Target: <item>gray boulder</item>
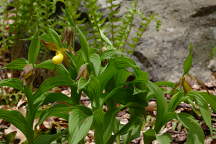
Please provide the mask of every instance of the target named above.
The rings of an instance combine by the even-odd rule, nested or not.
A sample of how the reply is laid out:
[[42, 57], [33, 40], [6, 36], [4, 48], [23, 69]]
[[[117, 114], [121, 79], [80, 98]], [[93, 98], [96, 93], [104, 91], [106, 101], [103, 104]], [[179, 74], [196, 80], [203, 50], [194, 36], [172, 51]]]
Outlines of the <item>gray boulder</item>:
[[[162, 24], [159, 32], [157, 32], [153, 23], [148, 30], [144, 34], [141, 41], [137, 47], [137, 51], [142, 55], [142, 57], [147, 59], [151, 66], [146, 66], [143, 62], [139, 56], [135, 58], [140, 64], [143, 69], [149, 72], [153, 80], [167, 80], [171, 81], [176, 82], [182, 74], [182, 68], [183, 62], [188, 53], [188, 46], [191, 42], [194, 46], [193, 53], [193, 67], [190, 72], [193, 75], [206, 82], [212, 79], [211, 74], [211, 68], [208, 68], [209, 62], [211, 58], [210, 55], [211, 49], [216, 46], [216, 0], [139, 0], [139, 8], [142, 12], [146, 14], [153, 13], [158, 14], [160, 20]], [[119, 0], [121, 3], [121, 11], [124, 12], [129, 5], [130, 1], [128, 0]], [[104, 0], [99, 1], [105, 8], [106, 6]]]

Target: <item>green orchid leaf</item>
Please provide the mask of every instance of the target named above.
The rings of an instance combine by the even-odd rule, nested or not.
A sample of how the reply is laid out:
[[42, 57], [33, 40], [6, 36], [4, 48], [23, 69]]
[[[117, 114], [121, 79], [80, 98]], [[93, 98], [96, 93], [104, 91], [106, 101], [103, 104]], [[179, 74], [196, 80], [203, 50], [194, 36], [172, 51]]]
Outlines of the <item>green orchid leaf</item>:
[[31, 41], [28, 52], [28, 59], [29, 63], [34, 64], [36, 63], [37, 57], [39, 53], [40, 49], [40, 42], [38, 36], [38, 34], [34, 35]]
[[0, 119], [2, 119], [11, 123], [12, 124], [22, 132], [26, 137], [29, 142], [31, 142], [33, 138], [34, 134], [33, 130], [30, 126], [29, 124], [21, 113], [17, 111], [9, 111], [1, 109], [0, 110]]
[[199, 124], [191, 115], [184, 113], [179, 113], [181, 114], [177, 114], [177, 118], [184, 126], [185, 127], [187, 128], [188, 132], [188, 134], [186, 144], [204, 144], [204, 140], [205, 136], [203, 131]]
[[189, 53], [184, 62], [183, 68], [184, 70], [184, 75], [188, 73], [192, 66], [192, 57], [193, 59], [192, 52], [192, 47], [193, 47], [190, 43], [189, 48]]
[[23, 83], [20, 79], [14, 78], [10, 78], [12, 79], [5, 79], [0, 81], [0, 87], [5, 86], [11, 87], [21, 91], [24, 91], [24, 87]]
[[46, 93], [45, 99], [43, 101], [43, 106], [45, 104], [57, 102], [61, 102], [65, 103], [72, 104], [71, 99], [71, 98], [66, 95], [62, 93], [48, 93], [47, 95]]
[[143, 134], [144, 138], [143, 136], [144, 144], [152, 144], [152, 143], [156, 138], [156, 134], [154, 130], [152, 129], [150, 129], [145, 132]]
[[48, 109], [44, 110], [40, 112], [39, 120], [36, 126], [42, 124], [48, 117], [55, 116], [62, 118], [66, 120], [68, 120], [69, 112], [74, 108], [71, 106], [69, 106], [65, 104], [57, 104], [53, 106]]
[[161, 134], [163, 135], [158, 135], [157, 134], [156, 139], [159, 143], [160, 144], [170, 144], [172, 141], [172, 139], [170, 135], [168, 134]]
[[212, 134], [212, 126], [211, 117], [211, 113], [210, 109], [208, 105], [208, 103], [204, 97], [198, 92], [194, 91], [192, 91], [188, 93], [187, 96], [192, 97], [195, 102], [199, 105], [199, 107], [202, 117], [207, 125], [211, 131]]
[[7, 69], [18, 70], [23, 70], [25, 66], [26, 65], [30, 63], [25, 59], [23, 58], [19, 58], [11, 62], [5, 66], [3, 67]]
[[155, 84], [151, 82], [148, 82], [147, 86], [152, 94], [153, 94], [157, 101], [157, 113], [155, 127], [155, 131], [158, 133], [162, 126], [165, 124], [166, 119], [165, 115], [166, 116], [168, 109], [168, 105], [165, 98], [162, 90]]
[[69, 117], [69, 143], [72, 144], [78, 144], [87, 134], [93, 122], [93, 116], [91, 110], [85, 107], [81, 106], [75, 108], [70, 112]]
[[95, 75], [98, 76], [98, 75], [100, 71], [101, 63], [100, 56], [97, 54], [95, 53], [91, 55], [89, 59], [90, 59], [90, 61], [92, 64], [94, 68]]
[[51, 89], [55, 87], [62, 86], [72, 86], [76, 83], [73, 80], [65, 76], [55, 76], [57, 77], [52, 77], [47, 79], [41, 84], [39, 88], [35, 93], [33, 96], [35, 99], [38, 98], [38, 97], [46, 92], [47, 92]]

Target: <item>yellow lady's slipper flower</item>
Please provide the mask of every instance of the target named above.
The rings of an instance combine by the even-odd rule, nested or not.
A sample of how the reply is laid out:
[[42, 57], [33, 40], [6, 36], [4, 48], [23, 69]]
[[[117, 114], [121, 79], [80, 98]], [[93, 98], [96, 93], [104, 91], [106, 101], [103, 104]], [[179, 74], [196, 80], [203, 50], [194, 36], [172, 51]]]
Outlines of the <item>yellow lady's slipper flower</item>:
[[64, 57], [62, 53], [61, 52], [57, 52], [55, 56], [52, 58], [52, 62], [55, 64], [61, 64], [63, 61]]

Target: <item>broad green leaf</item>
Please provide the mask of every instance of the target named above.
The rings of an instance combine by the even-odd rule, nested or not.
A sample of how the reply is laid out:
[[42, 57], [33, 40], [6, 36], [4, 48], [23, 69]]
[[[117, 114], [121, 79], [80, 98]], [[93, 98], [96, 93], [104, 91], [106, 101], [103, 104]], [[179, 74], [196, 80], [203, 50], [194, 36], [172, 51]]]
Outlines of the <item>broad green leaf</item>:
[[101, 29], [99, 29], [100, 35], [103, 41], [105, 41], [110, 47], [110, 49], [114, 49], [114, 47], [112, 43], [109, 39], [103, 32]]
[[45, 120], [49, 117], [54, 116], [60, 117], [66, 120], [68, 120], [68, 116], [69, 112], [74, 108], [71, 106], [70, 106], [63, 104], [57, 104], [53, 106], [48, 109], [42, 111], [39, 117], [39, 120], [37, 124], [38, 125], [42, 124], [44, 120]]
[[114, 64], [112, 63], [110, 63], [103, 72], [103, 73], [100, 74], [99, 77], [100, 82], [102, 90], [103, 89], [106, 89], [104, 88], [108, 85], [107, 84], [113, 77], [117, 71], [117, 70]]
[[31, 41], [28, 51], [28, 59], [29, 63], [34, 64], [36, 63], [37, 57], [39, 53], [40, 49], [40, 42], [38, 36], [38, 34], [36, 34]]
[[110, 59], [115, 57], [116, 55], [122, 53], [117, 50], [106, 50], [106, 51], [102, 53], [101, 58], [101, 60]]
[[70, 74], [68, 70], [67, 70], [63, 64], [60, 64], [56, 65], [56, 71], [58, 75], [62, 75], [69, 76]]
[[202, 97], [205, 98], [208, 104], [210, 104], [211, 108], [215, 111], [213, 112], [216, 112], [216, 104], [215, 106], [216, 102], [216, 98], [215, 95], [210, 94], [205, 92], [200, 92], [200, 95], [204, 96]]
[[139, 83], [141, 82], [142, 83], [146, 84], [148, 81], [149, 77], [148, 73], [141, 70], [142, 69], [137, 68], [136, 70], [135, 68], [135, 81]]
[[187, 128], [188, 132], [188, 134], [186, 144], [204, 144], [204, 140], [205, 136], [203, 131], [199, 124], [191, 115], [184, 113], [179, 113], [181, 114], [177, 114], [177, 118], [184, 126], [185, 127]]
[[162, 90], [155, 84], [151, 82], [150, 81], [147, 85], [147, 86], [152, 94], [153, 94], [157, 101], [157, 113], [156, 117], [155, 130], [157, 134], [159, 132], [161, 128], [164, 124], [166, 120], [166, 117], [165, 117], [167, 113], [168, 109], [167, 105], [168, 105], [164, 96], [164, 94]]
[[142, 125], [140, 125], [136, 124], [138, 125], [133, 125], [132, 129], [127, 133], [124, 140], [124, 144], [128, 144], [129, 143], [134, 139], [139, 137], [140, 136], [141, 126]]
[[48, 31], [48, 33], [52, 41], [53, 42], [58, 45], [59, 48], [63, 48], [63, 44], [61, 42], [61, 38], [55, 30], [51, 28], [49, 28]]
[[22, 58], [19, 58], [15, 60], [6, 65], [4, 68], [8, 69], [17, 70], [24, 70], [22, 69], [26, 66], [25, 65], [29, 63], [26, 59]]
[[120, 57], [115, 57], [117, 58], [113, 59], [113, 63], [114, 62], [116, 67], [119, 69], [123, 69], [131, 67], [132, 68], [138, 68], [138, 67], [134, 61], [132, 59], [125, 56], [124, 57], [122, 56]]
[[89, 59], [90, 59], [90, 61], [92, 64], [94, 68], [95, 75], [98, 76], [98, 75], [100, 71], [101, 63], [100, 56], [97, 54], [95, 53], [91, 55]]
[[[86, 91], [86, 92], [88, 96], [92, 101], [93, 102], [95, 102], [97, 106], [100, 104], [99, 99], [101, 95], [102, 91], [101, 87], [100, 86], [100, 81], [96, 78], [98, 77], [91, 77], [87, 86]], [[93, 105], [95, 104], [93, 103], [92, 103]]]
[[43, 134], [38, 136], [34, 139], [33, 144], [49, 144], [53, 141], [57, 139], [60, 135], [61, 134]]
[[9, 79], [5, 79], [0, 81], [0, 88], [2, 86], [6, 86], [14, 88], [18, 90], [23, 91], [24, 90], [24, 86], [22, 81], [19, 79], [15, 78], [11, 78]]
[[144, 141], [144, 144], [152, 144], [152, 140], [153, 142], [156, 138], [156, 134], [154, 130], [152, 129], [151, 129], [147, 130], [147, 131], [143, 133], [144, 139], [143, 137]]
[[107, 100], [115, 96], [120, 94], [121, 91], [122, 93], [125, 89], [121, 87], [117, 87], [113, 89], [112, 88], [112, 92], [111, 90], [107, 95], [102, 98], [103, 102], [102, 100], [102, 104], [106, 103]]
[[103, 144], [101, 143], [105, 143], [104, 140], [103, 136], [104, 136], [105, 129], [104, 122], [105, 119], [104, 118], [105, 113], [102, 108], [98, 108], [98, 109], [94, 111], [93, 115], [94, 119], [94, 125], [95, 133], [95, 137], [96, 143]]
[[184, 62], [183, 68], [184, 70], [184, 75], [188, 73], [192, 66], [192, 57], [193, 59], [192, 54], [192, 46], [190, 43], [189, 48], [189, 53]]
[[180, 91], [174, 94], [169, 102], [168, 107], [168, 111], [171, 112], [175, 111], [176, 107], [180, 104], [182, 99], [184, 96], [184, 92]]
[[113, 135], [112, 136], [109, 140], [110, 141], [106, 144], [109, 144], [114, 143], [115, 139], [118, 135], [123, 135], [128, 134], [133, 128], [134, 130], [134, 126], [135, 127], [138, 125], [133, 123], [135, 122], [132, 120], [127, 123], [127, 124], [120, 128], [120, 130]]
[[161, 135], [157, 135], [156, 138], [159, 143], [160, 144], [170, 144], [172, 141], [172, 139], [170, 135], [168, 134], [165, 134]]
[[146, 90], [138, 89], [139, 88], [134, 88], [133, 95], [135, 95], [144, 93], [148, 92]]
[[69, 75], [69, 71], [67, 70], [63, 64], [57, 64], [59, 65], [54, 64], [51, 60], [47, 60], [45, 61], [41, 62], [43, 63], [38, 64], [34, 67], [39, 68], [40, 68], [52, 70], [55, 70], [58, 74], [63, 75]]
[[207, 102], [199, 92], [192, 91], [189, 93], [188, 94], [189, 97], [193, 97], [193, 101], [194, 99], [195, 101], [199, 106], [199, 107], [202, 117], [209, 128], [210, 128], [210, 129], [212, 133], [212, 129], [211, 116], [211, 112], [210, 110]]
[[40, 86], [38, 90], [37, 90], [33, 96], [35, 98], [39, 97], [42, 94], [46, 92], [55, 87], [62, 86], [72, 86], [76, 83], [74, 81], [66, 76], [55, 76], [57, 77], [52, 77], [45, 80]]
[[172, 82], [166, 81], [159, 81], [154, 83], [156, 84], [156, 85], [160, 87], [161, 86], [165, 86], [173, 88], [177, 85], [176, 84]]
[[71, 98], [66, 95], [62, 93], [48, 93], [45, 98], [43, 102], [43, 104], [45, 104], [57, 102], [62, 102], [70, 104], [72, 104], [71, 99]]
[[109, 111], [105, 113], [104, 118], [104, 125], [105, 123], [104, 128], [104, 132], [103, 139], [104, 143], [108, 143], [108, 142], [112, 135], [113, 132], [114, 134], [114, 130], [118, 122], [116, 118], [116, 114], [119, 110], [120, 112], [120, 109], [113, 109], [109, 110]]
[[33, 138], [34, 134], [33, 130], [32, 129], [29, 124], [20, 112], [16, 111], [9, 111], [1, 109], [0, 110], [0, 119], [2, 119], [11, 123], [12, 124], [22, 132], [26, 137], [29, 142], [31, 142]]
[[55, 69], [56, 65], [51, 62], [53, 61], [49, 60], [45, 60], [47, 61], [43, 61], [42, 63], [36, 65], [35, 67], [38, 68], [48, 69], [51, 70]]
[[90, 80], [87, 80], [81, 77], [78, 81], [77, 87], [78, 86], [77, 90], [79, 91], [83, 89], [88, 85], [89, 81]]
[[93, 116], [90, 109], [89, 109], [85, 107], [82, 106], [75, 108], [70, 112], [69, 117], [69, 144], [78, 144], [87, 134], [93, 122]]
[[122, 86], [127, 82], [127, 78], [131, 75], [131, 72], [129, 72], [123, 69], [119, 69], [121, 70], [118, 70], [114, 77], [114, 80], [113, 87], [117, 87]]

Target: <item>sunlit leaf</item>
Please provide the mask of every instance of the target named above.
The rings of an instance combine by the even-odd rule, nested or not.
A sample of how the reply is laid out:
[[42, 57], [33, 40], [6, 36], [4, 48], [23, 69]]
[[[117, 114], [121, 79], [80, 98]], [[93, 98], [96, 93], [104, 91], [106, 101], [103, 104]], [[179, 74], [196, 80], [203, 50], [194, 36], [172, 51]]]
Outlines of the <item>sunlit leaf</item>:
[[80, 141], [82, 139], [86, 136], [93, 122], [93, 115], [91, 114], [91, 110], [85, 107], [79, 106], [81, 107], [74, 108], [70, 114], [69, 115], [69, 143], [72, 144], [78, 144]]
[[52, 77], [47, 79], [40, 85], [39, 89], [35, 92], [34, 97], [36, 98], [42, 94], [46, 92], [55, 87], [62, 86], [72, 86], [76, 83], [73, 80], [66, 76], [55, 76], [57, 77]]
[[100, 35], [103, 41], [104, 40], [110, 47], [110, 49], [114, 49], [114, 47], [112, 43], [109, 39], [103, 32], [101, 29], [99, 29]]
[[187, 74], [191, 68], [192, 66], [192, 57], [193, 59], [192, 54], [192, 46], [190, 43], [189, 48], [189, 53], [184, 62], [183, 68], [184, 70], [184, 74]]
[[147, 85], [147, 86], [154, 96], [156, 98], [157, 102], [157, 113], [156, 117], [155, 130], [156, 132], [160, 132], [159, 131], [164, 124], [164, 123], [166, 119], [166, 117], [165, 117], [167, 113], [168, 109], [167, 105], [168, 107], [168, 105], [164, 97], [163, 91], [155, 84], [151, 82], [150, 81]]
[[68, 105], [62, 104], [57, 104], [48, 109], [42, 111], [39, 117], [39, 120], [37, 124], [38, 125], [42, 124], [48, 117], [55, 116], [62, 118], [66, 120], [68, 120], [69, 113], [72, 109], [73, 107]]
[[56, 65], [51, 62], [53, 61], [49, 60], [45, 60], [47, 61], [43, 61], [42, 63], [36, 65], [35, 67], [38, 68], [48, 69], [52, 70], [55, 69]]
[[168, 109], [169, 112], [171, 112], [175, 111], [176, 107], [180, 104], [182, 99], [183, 99], [184, 95], [184, 92], [180, 91], [176, 93], [172, 96], [172, 97], [169, 102]]
[[209, 128], [210, 128], [210, 129], [212, 133], [212, 129], [211, 116], [211, 112], [209, 108], [208, 104], [205, 98], [198, 92], [193, 91], [189, 93], [188, 92], [188, 96], [193, 97], [193, 99], [199, 106], [199, 107], [202, 117]]
[[159, 143], [160, 144], [170, 144], [172, 141], [171, 136], [168, 134], [162, 134], [164, 135], [160, 135], [156, 136], [156, 138]]
[[98, 75], [100, 71], [101, 63], [100, 56], [97, 54], [95, 53], [91, 55], [89, 59], [90, 59], [90, 61], [92, 64], [93, 65], [96, 76]]
[[199, 124], [191, 115], [184, 113], [179, 113], [181, 114], [177, 114], [177, 118], [184, 126], [185, 127], [187, 128], [188, 132], [188, 134], [186, 144], [204, 144], [204, 140], [205, 136], [202, 129]]

